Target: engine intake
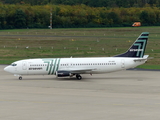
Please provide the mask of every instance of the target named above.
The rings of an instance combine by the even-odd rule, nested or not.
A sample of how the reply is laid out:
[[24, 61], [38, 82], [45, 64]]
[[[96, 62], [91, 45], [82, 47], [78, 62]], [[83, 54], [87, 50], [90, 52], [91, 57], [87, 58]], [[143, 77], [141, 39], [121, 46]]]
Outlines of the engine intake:
[[56, 74], [57, 77], [64, 77], [71, 76], [71, 73], [68, 71], [57, 71]]

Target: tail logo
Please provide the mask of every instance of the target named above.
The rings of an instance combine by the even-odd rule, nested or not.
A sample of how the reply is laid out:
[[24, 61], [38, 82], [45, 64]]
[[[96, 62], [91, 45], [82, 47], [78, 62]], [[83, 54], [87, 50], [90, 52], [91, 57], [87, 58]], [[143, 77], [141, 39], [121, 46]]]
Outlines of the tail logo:
[[127, 52], [121, 54], [114, 57], [134, 57], [143, 58], [146, 47], [149, 34], [149, 32], [143, 32], [136, 40], [132, 45], [127, 51]]
[[140, 40], [136, 41], [136, 42], [133, 47], [134, 48], [134, 46], [138, 48], [137, 49], [130, 49], [130, 52], [138, 52], [136, 54], [137, 58], [138, 56], [143, 57], [143, 55], [146, 43], [146, 39], [144, 40]]

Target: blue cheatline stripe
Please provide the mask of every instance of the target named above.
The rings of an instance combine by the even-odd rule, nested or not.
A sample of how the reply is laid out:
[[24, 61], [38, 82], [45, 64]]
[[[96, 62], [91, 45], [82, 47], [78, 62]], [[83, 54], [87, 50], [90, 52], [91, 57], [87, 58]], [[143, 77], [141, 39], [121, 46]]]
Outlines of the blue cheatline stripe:
[[[138, 46], [138, 49], [142, 48], [141, 47], [141, 43], [137, 43], [133, 45]], [[141, 51], [137, 51], [136, 57], [137, 56], [139, 56], [140, 52]]]
[[50, 70], [49, 69], [50, 61], [49, 59], [43, 59], [41, 60], [45, 62], [43, 63], [47, 63], [46, 71]]
[[140, 40], [138, 41], [143, 42], [142, 49], [144, 50], [141, 52], [141, 56], [142, 58], [145, 51], [146, 42], [148, 41], [145, 40]]
[[44, 61], [44, 63], [47, 63], [46, 71], [48, 71], [49, 67], [49, 63], [51, 62], [48, 62]]
[[137, 38], [148, 38], [148, 34], [147, 36], [142, 36], [142, 35], [139, 37]]
[[[143, 51], [137, 51], [136, 57], [137, 56], [141, 55], [139, 56], [142, 57], [143, 57], [144, 50], [146, 45], [147, 39], [146, 37], [143, 41], [142, 39], [140, 40], [138, 39], [135, 43], [134, 45], [139, 47], [137, 48], [140, 49], [142, 45], [142, 47]], [[140, 42], [142, 43], [137, 43]], [[144, 38], [143, 36], [142, 38]], [[141, 54], [140, 55], [140, 53], [141, 53]]]
[[56, 59], [54, 63], [54, 68], [53, 66], [52, 75], [54, 73], [56, 65], [57, 59]]
[[53, 72], [50, 74], [54, 74], [53, 73], [55, 67], [56, 61], [54, 58], [54, 61], [52, 65], [53, 65], [52, 68], [54, 68], [50, 71]]
[[57, 67], [55, 73], [54, 73], [55, 75], [57, 70], [58, 71], [60, 63], [60, 59], [59, 57]]
[[47, 72], [49, 68], [49, 63], [51, 62], [46, 62], [44, 63], [48, 63], [46, 70]]
[[142, 32], [142, 35], [148, 35], [150, 33], [148, 32]]
[[50, 65], [50, 69], [48, 73], [49, 75], [51, 72], [51, 71], [53, 64], [53, 60], [52, 60]]
[[48, 75], [51, 74], [56, 74], [56, 72], [59, 68], [60, 60], [60, 58], [55, 58], [57, 59], [41, 59], [45, 62], [43, 63], [47, 63], [46, 71], [48, 71]]
[[147, 40], [149, 38], [138, 38], [137, 42], [139, 40]]

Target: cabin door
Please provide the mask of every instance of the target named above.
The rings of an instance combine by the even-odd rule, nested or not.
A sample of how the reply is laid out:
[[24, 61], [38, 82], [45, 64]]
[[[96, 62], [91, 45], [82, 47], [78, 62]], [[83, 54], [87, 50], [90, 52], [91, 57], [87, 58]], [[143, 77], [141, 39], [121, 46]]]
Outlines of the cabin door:
[[23, 70], [27, 70], [27, 63], [28, 62], [24, 61], [22, 63], [22, 68]]
[[125, 60], [123, 58], [121, 61], [121, 68], [125, 68]]

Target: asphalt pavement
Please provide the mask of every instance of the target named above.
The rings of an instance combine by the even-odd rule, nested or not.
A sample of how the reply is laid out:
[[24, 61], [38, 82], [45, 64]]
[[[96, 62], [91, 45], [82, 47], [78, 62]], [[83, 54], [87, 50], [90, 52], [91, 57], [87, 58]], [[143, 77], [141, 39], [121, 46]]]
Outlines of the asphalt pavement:
[[160, 118], [160, 77], [160, 72], [158, 71], [128, 70], [105, 74], [82, 75], [83, 79], [78, 81], [76, 78], [63, 78], [59, 79], [52, 75], [48, 75], [44, 76], [40, 75], [30, 76], [23, 76], [23, 80], [18, 80], [18, 78], [2, 70], [7, 65], [0, 65], [0, 119], [3, 120], [159, 120]]

